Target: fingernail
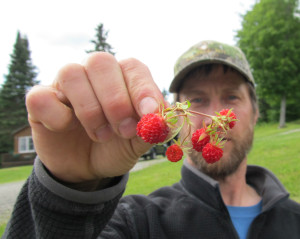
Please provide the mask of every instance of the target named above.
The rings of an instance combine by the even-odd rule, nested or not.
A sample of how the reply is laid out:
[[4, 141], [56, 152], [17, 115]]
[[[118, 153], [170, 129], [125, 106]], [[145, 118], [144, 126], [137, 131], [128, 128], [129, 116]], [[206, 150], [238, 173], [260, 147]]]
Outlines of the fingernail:
[[139, 107], [140, 112], [144, 115], [146, 114], [155, 112], [158, 108], [158, 104], [156, 100], [154, 98], [150, 97], [146, 97], [140, 102]]
[[106, 125], [104, 126], [103, 126], [97, 129], [95, 132], [96, 137], [98, 141], [102, 142], [106, 141], [110, 139], [113, 133], [112, 128], [111, 129], [110, 125]]
[[128, 139], [133, 137], [137, 134], [136, 133], [137, 120], [133, 118], [127, 118], [121, 122], [119, 126], [119, 131], [122, 136], [123, 137]]

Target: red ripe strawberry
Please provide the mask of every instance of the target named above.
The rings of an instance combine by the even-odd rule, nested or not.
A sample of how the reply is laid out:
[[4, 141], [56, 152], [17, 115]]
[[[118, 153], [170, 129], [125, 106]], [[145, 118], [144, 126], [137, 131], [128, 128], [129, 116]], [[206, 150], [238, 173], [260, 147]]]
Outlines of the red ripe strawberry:
[[[236, 115], [231, 111], [229, 115], [228, 116], [229, 109], [224, 109], [220, 111], [219, 114], [221, 115], [230, 117], [232, 119], [236, 119]], [[229, 128], [232, 129], [235, 125], [236, 121], [231, 121], [229, 124]]]
[[149, 143], [154, 144], [160, 143], [165, 141], [167, 137], [169, 132], [169, 128], [164, 120], [160, 114], [155, 113], [151, 113], [143, 116], [137, 125], [137, 135], [143, 139], [144, 141]]
[[216, 162], [220, 160], [220, 159], [223, 155], [223, 150], [216, 145], [215, 145], [211, 143], [207, 143], [202, 150], [202, 155], [205, 160], [208, 164], [211, 164]]
[[169, 147], [168, 148], [166, 152], [166, 155], [169, 161], [174, 162], [176, 162], [182, 159], [183, 155], [183, 152], [179, 145], [175, 144], [174, 144]]
[[193, 149], [194, 149], [199, 152], [201, 152], [203, 148], [210, 140], [210, 136], [206, 133], [206, 129], [204, 128], [200, 128], [202, 129], [198, 129], [193, 133], [191, 141], [192, 141]]

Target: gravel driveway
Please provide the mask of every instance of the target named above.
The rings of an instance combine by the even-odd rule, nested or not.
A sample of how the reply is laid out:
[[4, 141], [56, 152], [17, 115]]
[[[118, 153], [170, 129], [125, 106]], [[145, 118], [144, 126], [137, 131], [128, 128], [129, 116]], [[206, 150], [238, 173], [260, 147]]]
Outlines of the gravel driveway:
[[0, 184], [0, 225], [7, 222], [9, 218], [14, 204], [16, 200], [16, 198], [21, 188], [25, 181], [21, 181], [17, 182], [14, 182], [10, 183]]
[[[7, 222], [9, 219], [18, 194], [25, 181], [20, 181], [18, 182], [14, 182], [10, 183], [0, 184], [0, 225]], [[143, 160], [138, 162], [135, 166], [131, 171], [137, 171], [154, 164], [159, 163], [165, 160], [166, 159], [156, 159], [154, 160], [145, 161]]]

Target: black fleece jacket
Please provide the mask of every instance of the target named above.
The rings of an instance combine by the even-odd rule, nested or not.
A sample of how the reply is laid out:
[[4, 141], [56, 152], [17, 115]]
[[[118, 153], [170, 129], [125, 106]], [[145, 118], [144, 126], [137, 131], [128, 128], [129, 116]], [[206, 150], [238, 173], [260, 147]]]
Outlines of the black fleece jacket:
[[[65, 187], [54, 180], [47, 172], [39, 160], [37, 159], [35, 164], [34, 171], [24, 186], [19, 196], [13, 213], [3, 238], [105, 238], [109, 239], [116, 238], [151, 238], [155, 239], [170, 238], [174, 239], [178, 238], [233, 239], [238, 237], [220, 193], [218, 182], [200, 172], [185, 162], [182, 168], [182, 180], [170, 187], [161, 188], [147, 196], [139, 195], [128, 196], [121, 198], [129, 175], [119, 177], [114, 185], [101, 191], [91, 192], [81, 192]], [[288, 198], [288, 194], [280, 182], [270, 171], [258, 166], [248, 166], [247, 173], [247, 183], [253, 187], [261, 196], [263, 201], [262, 213], [255, 218], [249, 230], [248, 238], [277, 239], [292, 238], [300, 238], [300, 205]]]

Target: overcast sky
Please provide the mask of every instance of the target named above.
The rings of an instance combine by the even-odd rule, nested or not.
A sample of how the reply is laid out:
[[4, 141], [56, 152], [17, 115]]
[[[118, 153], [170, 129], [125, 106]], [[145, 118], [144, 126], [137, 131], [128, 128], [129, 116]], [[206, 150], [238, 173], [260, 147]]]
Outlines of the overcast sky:
[[4, 76], [8, 71], [8, 66], [18, 30], [28, 37], [33, 64], [39, 69], [38, 79], [43, 85], [51, 84], [58, 70], [64, 65], [72, 62], [81, 63], [86, 56], [85, 50], [89, 50], [93, 47], [90, 42], [94, 37], [96, 26], [100, 23], [104, 23], [104, 28], [109, 31], [108, 41], [115, 50], [117, 60], [134, 57], [145, 63], [149, 68], [160, 89], [168, 89], [170, 83], [173, 76], [173, 67], [177, 58], [192, 45], [202, 40], [215, 40], [230, 44], [236, 44], [234, 37], [237, 30], [241, 28], [241, 19], [240, 14], [244, 14], [254, 6], [256, 0], [153, 0], [149, 1], [137, 0], [55, 0], [48, 1], [33, 0], [11, 0], [7, 1], [0, 1], [0, 7], [1, 11], [0, 18], [1, 41], [0, 46], [0, 85], [4, 82]]

